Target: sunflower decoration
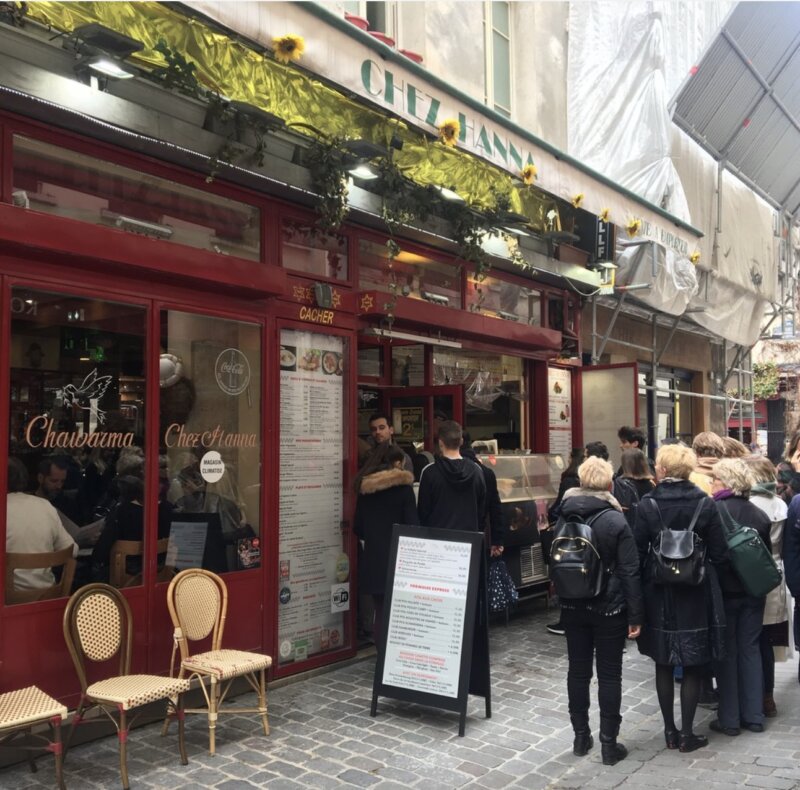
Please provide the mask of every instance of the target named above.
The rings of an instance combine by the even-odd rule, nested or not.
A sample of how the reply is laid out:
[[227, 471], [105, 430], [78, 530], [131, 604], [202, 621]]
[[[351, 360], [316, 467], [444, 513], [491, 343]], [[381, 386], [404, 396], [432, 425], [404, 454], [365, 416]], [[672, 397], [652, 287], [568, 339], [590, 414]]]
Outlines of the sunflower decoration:
[[534, 164], [527, 164], [522, 170], [520, 174], [522, 180], [525, 185], [532, 185], [536, 179], [538, 175], [538, 170]]
[[698, 250], [694, 250], [689, 257], [689, 259], [691, 263], [696, 265], [699, 261], [701, 256], [701, 254]]
[[578, 193], [572, 197], [572, 204], [575, 209], [580, 207], [585, 197], [584, 193]]
[[641, 219], [635, 218], [631, 218], [626, 225], [626, 231], [629, 237], [633, 238], [639, 233], [641, 229], [642, 223]]
[[283, 36], [273, 38], [274, 55], [276, 59], [282, 63], [287, 64], [293, 60], [298, 61], [301, 57], [305, 48], [305, 42], [302, 36], [288, 34]]
[[603, 208], [600, 213], [599, 216], [600, 221], [606, 224], [610, 222], [610, 208]]
[[446, 119], [439, 127], [439, 138], [447, 147], [456, 147], [461, 128], [460, 123], [457, 119]]

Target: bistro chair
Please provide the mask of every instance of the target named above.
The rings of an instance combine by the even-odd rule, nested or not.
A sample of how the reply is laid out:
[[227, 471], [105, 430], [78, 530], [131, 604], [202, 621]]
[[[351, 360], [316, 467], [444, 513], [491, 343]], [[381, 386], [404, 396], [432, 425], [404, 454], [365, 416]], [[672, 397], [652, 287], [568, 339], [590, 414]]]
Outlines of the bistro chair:
[[[151, 675], [130, 674], [132, 639], [132, 620], [130, 608], [125, 598], [117, 589], [105, 584], [95, 583], [81, 588], [69, 600], [64, 615], [64, 637], [75, 666], [81, 686], [81, 695], [67, 742], [65, 754], [77, 725], [85, 723], [84, 718], [87, 711], [96, 708], [112, 721], [117, 728], [120, 751], [120, 770], [124, 790], [129, 788], [127, 765], [127, 742], [129, 730], [138, 714], [128, 720], [128, 712], [159, 700], [166, 700], [169, 711], [173, 707], [179, 723], [179, 748], [182, 765], [188, 763], [184, 740], [183, 694], [191, 687], [188, 680]], [[88, 661], [96, 663], [112, 661], [118, 656], [118, 674], [90, 684], [87, 679]], [[93, 720], [104, 722], [103, 716]]]
[[[6, 553], [5, 604], [17, 604], [62, 597], [66, 597], [70, 594], [75, 572], [76, 562], [73, 556], [73, 547], [71, 546], [59, 551], [44, 553]], [[15, 589], [15, 570], [25, 570], [51, 568], [62, 567], [61, 579], [54, 584], [45, 588], [31, 589]]]
[[[32, 752], [43, 748], [54, 753], [57, 785], [60, 790], [65, 790], [62, 766], [63, 760], [62, 753], [61, 724], [68, 714], [67, 708], [34, 685], [24, 689], [0, 694], [0, 748], [21, 749]], [[49, 725], [52, 735], [52, 740], [43, 734], [33, 734], [33, 728], [45, 724]], [[33, 773], [38, 769], [31, 755], [29, 762]], [[19, 742], [18, 738], [26, 738], [27, 742]]]
[[[178, 677], [198, 680], [206, 702], [206, 709], [187, 709], [186, 713], [207, 713], [209, 732], [209, 753], [215, 754], [215, 730], [218, 713], [260, 713], [265, 736], [269, 735], [265, 672], [273, 665], [270, 655], [221, 648], [226, 618], [228, 599], [226, 583], [214, 573], [201, 569], [187, 569], [175, 576], [167, 590], [167, 604], [175, 630], [171, 663], [171, 673], [174, 669], [176, 652], [180, 649], [180, 666]], [[240, 677], [245, 678], [258, 697], [258, 708], [221, 708], [234, 680]], [[206, 639], [211, 636], [210, 651], [192, 654], [190, 643]], [[164, 723], [162, 734], [166, 733], [169, 723], [169, 716]]]
[[[127, 558], [132, 557], [138, 557], [143, 563], [144, 541], [116, 540], [111, 548], [109, 579], [111, 585], [117, 588], [124, 588], [136, 586], [142, 583], [142, 573], [130, 574], [127, 569]], [[160, 566], [156, 580], [162, 582], [170, 581], [175, 573], [175, 569], [167, 566]], [[157, 541], [157, 552], [158, 556], [167, 555], [169, 539], [165, 538]]]

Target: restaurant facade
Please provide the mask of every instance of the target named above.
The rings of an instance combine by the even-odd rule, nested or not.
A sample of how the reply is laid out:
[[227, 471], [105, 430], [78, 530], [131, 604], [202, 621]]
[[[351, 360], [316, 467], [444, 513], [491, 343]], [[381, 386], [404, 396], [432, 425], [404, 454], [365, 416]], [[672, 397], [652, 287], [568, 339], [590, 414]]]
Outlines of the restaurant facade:
[[[615, 228], [564, 196], [578, 176], [597, 187], [597, 201], [630, 204], [680, 235], [698, 233], [573, 163], [546, 166], [558, 156], [482, 119], [486, 140], [493, 140], [491, 161], [423, 139], [397, 113], [336, 93], [361, 138], [367, 120], [385, 125], [373, 136], [402, 157], [427, 152], [438, 168], [427, 182], [409, 166], [403, 173], [429, 190], [444, 169], [462, 166], [447, 185], [505, 183], [532, 161], [563, 188], [525, 190], [518, 174], [502, 219], [528, 229], [529, 236], [494, 229], [480, 237], [481, 254], [465, 255], [446, 208], [427, 219], [386, 222], [383, 198], [357, 179], [349, 183], [349, 211], [336, 226], [321, 226], [319, 205], [327, 198], [313, 178], [313, 143], [283, 122], [233, 135], [208, 115], [208, 104], [146, 77], [101, 85], [72, 73], [75, 53], [48, 42], [42, 24], [70, 34], [91, 21], [147, 40], [148, 12], [139, 4], [93, 4], [77, 13], [58, 3], [42, 3], [24, 29], [0, 29], [3, 82], [0, 86], [0, 408], [0, 444], [9, 448], [0, 466], [23, 467], [28, 483], [11, 493], [0, 474], [0, 500], [40, 495], [54, 503], [79, 546], [73, 588], [95, 580], [123, 586], [135, 620], [133, 671], [165, 673], [172, 645], [165, 590], [173, 570], [200, 566], [224, 575], [230, 595], [226, 640], [232, 647], [268, 652], [277, 678], [341, 660], [356, 654], [357, 542], [352, 530], [353, 483], [368, 436], [369, 414], [384, 410], [394, 421], [396, 440], [422, 458], [434, 449], [436, 419], [457, 419], [488, 454], [553, 454], [562, 462], [584, 439], [584, 405], [591, 401], [592, 440], [640, 419], [636, 364], [584, 366], [583, 296], [600, 286], [602, 273], [588, 266]], [[23, 602], [5, 556], [16, 529], [0, 509], [0, 559], [7, 571], [0, 621], [0, 684], [5, 691], [34, 683], [73, 705], [79, 690], [60, 631], [65, 597]], [[298, 69], [269, 60], [269, 66], [324, 104], [335, 90]], [[124, 510], [126, 537], [143, 541], [140, 553], [119, 559], [107, 531]], [[191, 23], [249, 53], [247, 41], [205, 19]], [[321, 24], [293, 4], [266, 4], [283, 7], [282, 25]], [[367, 93], [386, 93], [386, 65], [363, 72]], [[163, 32], [176, 12], [159, 8]], [[221, 147], [232, 142], [238, 153], [221, 157]]]

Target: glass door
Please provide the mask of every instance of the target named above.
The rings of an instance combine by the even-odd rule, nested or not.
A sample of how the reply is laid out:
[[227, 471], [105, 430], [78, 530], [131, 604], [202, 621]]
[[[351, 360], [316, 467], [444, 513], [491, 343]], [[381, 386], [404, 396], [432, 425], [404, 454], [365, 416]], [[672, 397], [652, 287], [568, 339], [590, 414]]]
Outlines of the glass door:
[[463, 409], [464, 397], [463, 386], [452, 386], [387, 388], [382, 390], [385, 407], [393, 425], [395, 442], [408, 452], [412, 449], [417, 452], [424, 450], [430, 452], [435, 451], [439, 423], [444, 420], [454, 420], [463, 426]]

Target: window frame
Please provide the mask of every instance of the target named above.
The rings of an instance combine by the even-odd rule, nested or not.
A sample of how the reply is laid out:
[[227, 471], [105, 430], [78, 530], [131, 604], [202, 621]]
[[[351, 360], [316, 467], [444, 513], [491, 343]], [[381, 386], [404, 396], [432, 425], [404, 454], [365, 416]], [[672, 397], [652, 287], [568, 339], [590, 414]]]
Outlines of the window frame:
[[[492, 109], [509, 119], [513, 117], [514, 103], [513, 32], [514, 26], [512, 20], [513, 4], [507, 0], [484, 0], [483, 26], [484, 35], [485, 68], [484, 91], [484, 103]], [[496, 96], [497, 86], [495, 80], [495, 55], [493, 38], [495, 33], [503, 37], [508, 43], [509, 56], [508, 81], [509, 107], [504, 107], [497, 103]], [[509, 24], [508, 33], [498, 30], [494, 23], [494, 6], [501, 1], [507, 6]]]

